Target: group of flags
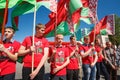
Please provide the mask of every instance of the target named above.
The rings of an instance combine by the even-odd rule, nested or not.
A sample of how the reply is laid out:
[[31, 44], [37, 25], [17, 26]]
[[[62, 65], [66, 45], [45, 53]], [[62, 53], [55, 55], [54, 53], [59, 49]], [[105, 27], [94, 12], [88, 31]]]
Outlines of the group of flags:
[[[43, 6], [50, 10], [52, 12], [48, 15], [50, 19], [45, 25], [46, 27], [45, 32], [45, 36], [48, 37], [53, 37], [55, 34], [60, 33], [64, 35], [68, 35], [73, 34], [77, 31], [79, 26], [80, 26], [80, 21], [82, 20], [88, 24], [94, 24], [94, 28], [90, 33], [89, 35], [91, 39], [91, 42], [94, 37], [93, 35], [97, 35], [101, 33], [103, 34], [107, 33], [110, 34], [114, 34], [114, 15], [108, 15], [104, 17], [104, 18], [99, 21], [98, 22], [97, 12], [97, 8], [98, 0], [0, 0], [0, 28], [2, 31], [3, 26], [2, 26], [5, 16], [4, 17], [6, 5], [7, 1], [9, 3], [7, 8], [13, 8], [11, 15], [11, 22], [14, 29], [17, 30], [19, 25], [19, 16], [26, 14], [28, 14], [34, 12], [35, 5], [37, 10], [42, 6]], [[6, 19], [5, 24], [7, 23], [7, 16]], [[8, 16], [9, 12], [8, 11], [7, 15]]]

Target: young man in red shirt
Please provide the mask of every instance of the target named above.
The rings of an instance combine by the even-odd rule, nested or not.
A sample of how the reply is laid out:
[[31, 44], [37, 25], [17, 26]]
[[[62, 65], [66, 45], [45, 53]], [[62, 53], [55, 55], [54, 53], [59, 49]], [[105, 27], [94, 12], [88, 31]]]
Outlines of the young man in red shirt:
[[[19, 51], [19, 55], [24, 56], [23, 60], [24, 66], [23, 64], [22, 76], [23, 80], [31, 80], [29, 79], [38, 80], [43, 80], [44, 78], [44, 71], [45, 73], [44, 68], [44, 64], [48, 56], [48, 45], [49, 47], [48, 42], [48, 40], [44, 38], [43, 34], [44, 36], [45, 26], [43, 24], [39, 24], [37, 25], [36, 26], [36, 32], [34, 38], [34, 46], [32, 46], [33, 41], [32, 36], [30, 36], [26, 37], [22, 43], [22, 45]], [[32, 68], [32, 51], [34, 54], [34, 68], [33, 72], [31, 72]]]
[[55, 46], [51, 48], [49, 61], [51, 65], [50, 68], [51, 66], [51, 73], [50, 71], [51, 76], [50, 77], [51, 79], [49, 80], [66, 80], [66, 66], [68, 65], [69, 61], [69, 55], [68, 48], [66, 48], [66, 47], [62, 45], [63, 39], [63, 35], [61, 34], [57, 34], [55, 37]]
[[1, 42], [3, 43], [0, 43], [0, 80], [15, 80], [15, 76], [16, 66], [16, 62], [18, 54], [19, 53], [17, 53], [20, 47], [20, 43], [12, 39], [14, 35], [15, 32], [13, 28], [11, 27], [6, 27], [5, 30], [4, 34], [5, 38], [6, 39]]
[[[84, 75], [83, 78], [85, 80], [95, 80], [96, 78], [96, 64], [98, 57], [97, 56], [97, 52], [95, 50], [94, 46], [91, 45], [90, 42], [89, 36], [85, 36], [87, 37], [84, 37], [84, 43], [82, 47], [83, 47], [83, 51], [85, 52], [81, 52], [82, 59], [82, 63], [83, 75]], [[87, 54], [85, 56], [85, 53], [89, 53]]]
[[[70, 35], [70, 43], [71, 44], [67, 45], [69, 52], [70, 58], [70, 62], [67, 66], [67, 80], [79, 80], [79, 74], [80, 62], [79, 49], [77, 49], [78, 47], [77, 43], [76, 38], [73, 34], [71, 37]], [[75, 52], [75, 50], [76, 50], [76, 51]]]
[[105, 67], [103, 60], [104, 62], [104, 57], [102, 51], [103, 53], [103, 48], [101, 48], [100, 40], [101, 39], [97, 38], [95, 40], [95, 50], [97, 51], [98, 59], [96, 64], [97, 72], [96, 76], [96, 80], [100, 80], [101, 71], [102, 73], [105, 78], [105, 80], [110, 80], [110, 76], [106, 68], [106, 65]]

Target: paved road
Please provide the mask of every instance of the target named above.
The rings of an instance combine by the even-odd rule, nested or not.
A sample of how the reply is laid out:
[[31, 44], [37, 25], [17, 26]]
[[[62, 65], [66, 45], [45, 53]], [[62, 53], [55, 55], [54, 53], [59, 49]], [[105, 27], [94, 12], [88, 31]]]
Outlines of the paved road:
[[[22, 64], [18, 63], [17, 64], [17, 68], [16, 75], [16, 79], [18, 80], [22, 79], [21, 73], [22, 75]], [[45, 74], [46, 72], [45, 76], [45, 80], [49, 80], [49, 74], [50, 70], [49, 65], [47, 62], [45, 65]], [[120, 80], [120, 70], [117, 71], [118, 80]], [[80, 80], [82, 80], [82, 75], [80, 73]], [[105, 80], [103, 76], [101, 76], [101, 80]]]

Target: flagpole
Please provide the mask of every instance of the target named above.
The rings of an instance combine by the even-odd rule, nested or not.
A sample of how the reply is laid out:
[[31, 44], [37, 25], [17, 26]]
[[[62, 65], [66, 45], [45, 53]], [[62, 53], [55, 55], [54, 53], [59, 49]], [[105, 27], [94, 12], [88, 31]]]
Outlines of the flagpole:
[[115, 35], [115, 14], [113, 14], [113, 18], [114, 28], [113, 35]]
[[[57, 32], [56, 34], [57, 21], [57, 13], [58, 1], [56, 0], [54, 1], [57, 2], [56, 9], [55, 13], [56, 11], [56, 19], [54, 29], [54, 34], [55, 32], [54, 37], [54, 42], [56, 37]], [[53, 52], [51, 56], [52, 59], [55, 55], [56, 53], [56, 47], [55, 49], [54, 47]], [[56, 64], [54, 63], [55, 68], [56, 66]], [[55, 43], [54, 44], [55, 46]]]
[[[35, 0], [35, 4], [34, 11], [34, 17], [33, 26], [33, 30], [32, 41], [32, 45], [34, 48], [34, 37], [35, 31], [36, 19], [36, 0]], [[34, 69], [34, 52], [32, 52], [32, 73]]]
[[[97, 17], [92, 19], [96, 19], [97, 19], [97, 20], [95, 20], [95, 24], [94, 31], [94, 38], [93, 43], [95, 43], [96, 30], [96, 26], [98, 23], [98, 18], [97, 13], [97, 7], [96, 8], [96, 13], [95, 17]], [[97, 0], [96, 7], [98, 2], [98, 0]]]
[[[58, 4], [57, 2], [56, 11], [56, 19], [55, 30], [55, 37], [57, 33], [56, 33], [57, 21], [57, 8]], [[55, 0], [56, 2], [58, 1], [56, 0]]]
[[4, 13], [4, 18], [2, 26], [1, 35], [1, 43], [3, 40], [4, 36], [4, 32], [6, 20], [8, 11], [8, 6], [9, 2], [10, 1], [6, 0], [6, 5]]

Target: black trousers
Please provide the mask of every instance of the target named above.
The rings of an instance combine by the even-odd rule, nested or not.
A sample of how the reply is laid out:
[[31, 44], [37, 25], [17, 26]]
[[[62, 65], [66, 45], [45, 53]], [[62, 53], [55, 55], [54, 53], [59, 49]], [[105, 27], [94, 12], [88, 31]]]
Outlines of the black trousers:
[[0, 76], [0, 80], [15, 80], [15, 73], [11, 73], [13, 74], [3, 75], [5, 76]]
[[[30, 80], [30, 76], [29, 76], [31, 73], [31, 68], [27, 67], [23, 67], [22, 72], [22, 77], [23, 79], [21, 80]], [[45, 72], [44, 65], [40, 70], [36, 76], [33, 80], [44, 80], [44, 74]], [[34, 67], [34, 69], [35, 69], [35, 68]]]
[[67, 69], [67, 80], [79, 80], [79, 69], [75, 69], [71, 70], [72, 69]]
[[117, 80], [117, 70], [115, 70], [108, 64], [106, 64], [107, 69], [110, 76], [110, 80]]
[[97, 72], [96, 76], [96, 80], [100, 80], [100, 74], [102, 73], [105, 78], [105, 80], [110, 80], [110, 76], [106, 68], [106, 67], [103, 62], [97, 62], [96, 64]]
[[59, 75], [61, 76], [50, 74], [50, 80], [66, 80], [66, 75]]

